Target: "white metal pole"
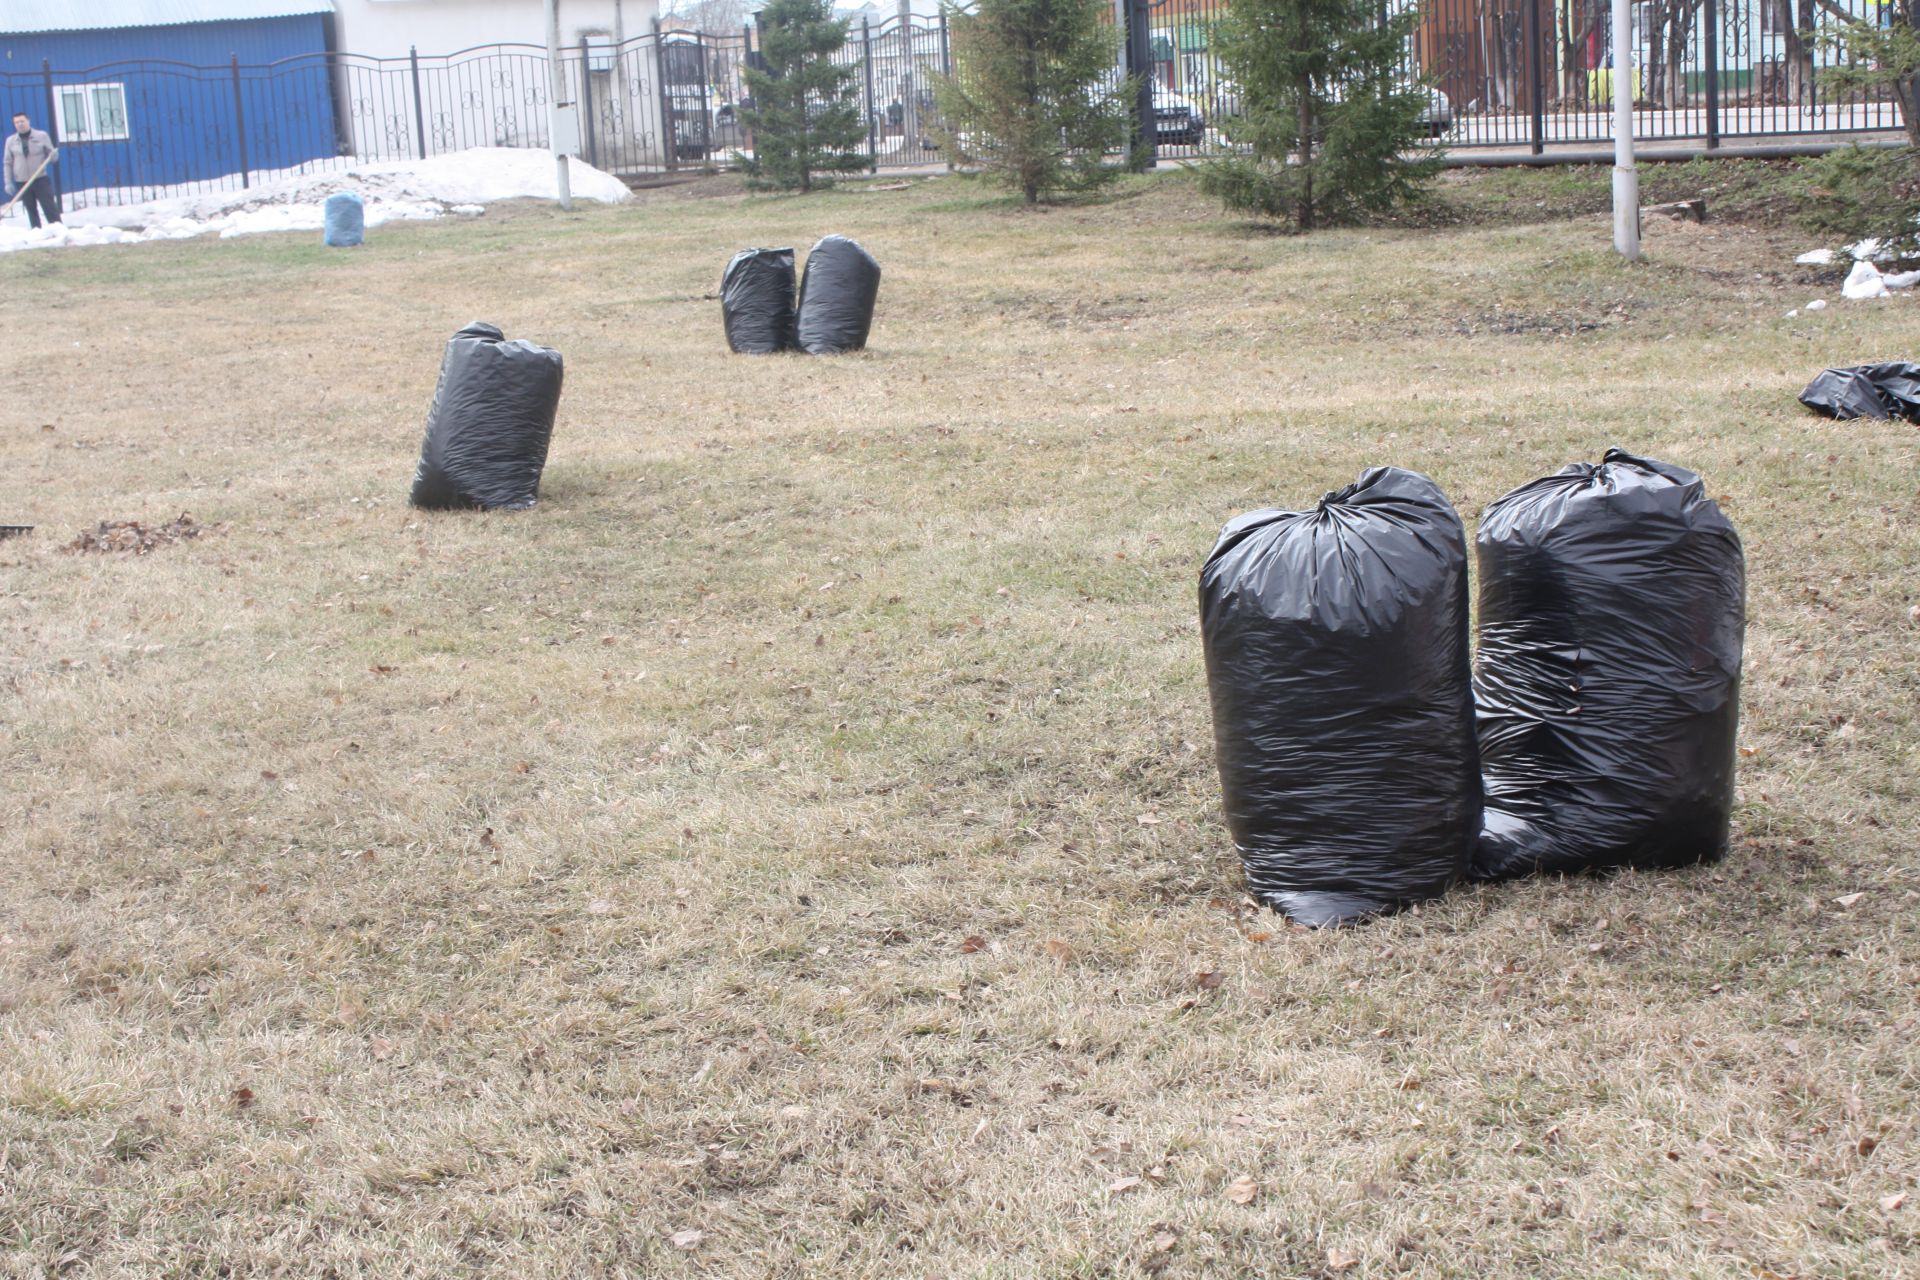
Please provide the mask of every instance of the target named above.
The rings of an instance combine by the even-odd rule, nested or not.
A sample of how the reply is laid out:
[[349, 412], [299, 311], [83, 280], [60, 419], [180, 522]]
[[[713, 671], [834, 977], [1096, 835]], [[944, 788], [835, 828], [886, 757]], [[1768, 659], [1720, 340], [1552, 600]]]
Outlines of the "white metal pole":
[[1615, 160], [1613, 175], [1613, 237], [1615, 250], [1629, 260], [1636, 261], [1640, 258], [1640, 219], [1638, 185], [1634, 156], [1633, 119], [1633, 69], [1631, 0], [1612, 0], [1611, 13], [1613, 43], [1612, 82], [1614, 106]]
[[[546, 0], [547, 42], [550, 76], [550, 121], [559, 119], [571, 106], [565, 99], [565, 80], [559, 54], [559, 33], [558, 0]], [[554, 147], [558, 201], [562, 210], [571, 210], [570, 179], [567, 154], [559, 148], [559, 138], [549, 138]]]

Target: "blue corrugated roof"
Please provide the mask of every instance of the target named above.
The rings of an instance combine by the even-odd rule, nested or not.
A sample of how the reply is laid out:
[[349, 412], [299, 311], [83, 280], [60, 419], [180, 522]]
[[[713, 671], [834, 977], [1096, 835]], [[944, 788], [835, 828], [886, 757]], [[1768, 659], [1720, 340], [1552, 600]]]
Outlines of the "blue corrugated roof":
[[0, 32], [11, 33], [132, 28], [237, 20], [272, 18], [334, 12], [333, 0], [0, 0]]

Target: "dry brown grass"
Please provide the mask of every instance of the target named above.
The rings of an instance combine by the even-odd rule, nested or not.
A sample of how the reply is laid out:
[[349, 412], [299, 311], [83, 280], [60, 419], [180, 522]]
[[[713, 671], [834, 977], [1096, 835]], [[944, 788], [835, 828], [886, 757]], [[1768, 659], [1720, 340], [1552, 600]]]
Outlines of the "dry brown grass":
[[[0, 549], [0, 1271], [22, 1276], [816, 1276], [1881, 1277], [1917, 1275], [1915, 1187], [1916, 983], [1916, 434], [1911, 426], [1819, 422], [1792, 395], [1820, 365], [1911, 354], [1920, 326], [1912, 300], [1781, 318], [1820, 290], [1768, 235], [1649, 223], [1650, 265], [1613, 261], [1603, 220], [1463, 231], [1255, 235], [1163, 180], [1099, 206], [1023, 215], [951, 179], [894, 192], [690, 201], [385, 229], [354, 254], [279, 237], [16, 255], [0, 264], [13, 315], [0, 382], [1, 517], [41, 527]], [[1304, 503], [1380, 461], [1433, 473], [1469, 517], [1511, 485], [1616, 442], [1700, 469], [1744, 530], [1753, 579], [1739, 833], [1729, 862], [1692, 873], [1478, 888], [1360, 931], [1305, 935], [1235, 911], [1240, 873], [1220, 821], [1193, 599], [1196, 568], [1223, 518], [1254, 505]], [[477, 316], [564, 350], [569, 380], [540, 509], [514, 516], [418, 514], [403, 503], [443, 336]], [[860, 237], [887, 267], [872, 351], [842, 359], [727, 357], [711, 292], [731, 250], [831, 232]], [[159, 522], [189, 510], [208, 533], [140, 556], [63, 555], [59, 544], [104, 518]]]

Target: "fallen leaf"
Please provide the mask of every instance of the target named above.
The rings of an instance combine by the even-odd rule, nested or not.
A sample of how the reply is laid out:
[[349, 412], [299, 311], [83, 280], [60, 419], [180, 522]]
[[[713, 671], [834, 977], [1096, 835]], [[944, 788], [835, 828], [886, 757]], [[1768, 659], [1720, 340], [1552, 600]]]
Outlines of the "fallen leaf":
[[1397, 1087], [1402, 1091], [1415, 1091], [1422, 1087], [1423, 1081], [1416, 1075], [1408, 1075], [1400, 1081]]
[[1178, 1244], [1179, 1235], [1175, 1230], [1169, 1229], [1160, 1232], [1153, 1237], [1150, 1243], [1150, 1248], [1153, 1252], [1162, 1253], [1171, 1251]]
[[1142, 1185], [1143, 1179], [1137, 1176], [1130, 1176], [1118, 1179], [1109, 1185], [1108, 1189], [1110, 1194], [1122, 1194], [1136, 1189]]
[[245, 1109], [253, 1105], [255, 1101], [254, 1091], [250, 1087], [242, 1086], [231, 1091], [230, 1099], [237, 1108]]
[[962, 954], [974, 954], [984, 950], [987, 946], [986, 939], [977, 935], [971, 935], [964, 939], [958, 948]]
[[1243, 1175], [1235, 1178], [1227, 1185], [1226, 1196], [1231, 1202], [1241, 1205], [1249, 1204], [1258, 1197], [1260, 1186], [1252, 1177]]
[[1159, 825], [1162, 820], [1157, 814], [1151, 813], [1137, 815], [1136, 821], [1138, 825], [1147, 826]]
[[498, 847], [494, 837], [494, 833], [492, 827], [485, 827], [479, 837], [479, 842], [484, 846], [490, 849], [497, 849]]
[[1870, 1155], [1879, 1145], [1877, 1137], [1870, 1135], [1863, 1135], [1856, 1144], [1856, 1149], [1859, 1155], [1863, 1157]]
[[398, 669], [395, 665], [377, 664], [369, 667], [369, 671], [377, 675], [386, 675], [394, 673]]
[[1224, 980], [1224, 974], [1218, 970], [1198, 973], [1195, 978], [1196, 985], [1203, 990], [1214, 990], [1221, 986]]
[[1843, 908], [1850, 908], [1865, 897], [1865, 892], [1853, 892], [1838, 896], [1832, 899], [1835, 904]]
[[1267, 942], [1272, 938], [1272, 933], [1265, 931], [1248, 932], [1245, 936], [1248, 941], [1256, 944]]
[[697, 1248], [704, 1239], [704, 1232], [696, 1229], [687, 1229], [674, 1233], [669, 1239], [673, 1247], [684, 1250], [691, 1250]]
[[1342, 1272], [1357, 1266], [1360, 1260], [1358, 1256], [1335, 1247], [1328, 1250], [1328, 1269], [1335, 1272]]
[[1906, 1192], [1900, 1192], [1880, 1198], [1878, 1203], [1882, 1211], [1889, 1213], [1896, 1212], [1904, 1206], [1908, 1198]]
[[381, 1037], [373, 1037], [369, 1043], [369, 1053], [377, 1061], [383, 1061], [391, 1056], [393, 1051], [393, 1044], [388, 1040]]
[[1045, 953], [1059, 964], [1063, 965], [1073, 960], [1075, 952], [1066, 942], [1057, 939], [1047, 940], [1044, 946]]

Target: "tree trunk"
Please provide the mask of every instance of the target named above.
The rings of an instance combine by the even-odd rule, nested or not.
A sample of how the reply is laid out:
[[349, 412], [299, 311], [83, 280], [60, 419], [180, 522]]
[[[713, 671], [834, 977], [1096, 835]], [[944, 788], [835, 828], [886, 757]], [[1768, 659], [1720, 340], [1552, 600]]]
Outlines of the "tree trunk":
[[1782, 33], [1787, 97], [1791, 103], [1803, 105], [1811, 104], [1814, 99], [1813, 62], [1811, 49], [1800, 33], [1804, 30], [1811, 30], [1815, 21], [1813, 0], [1799, 0], [1797, 12], [1782, 0], [1782, 6], [1793, 19]]
[[1301, 191], [1297, 206], [1297, 225], [1302, 232], [1310, 232], [1314, 227], [1313, 182], [1313, 130], [1315, 119], [1313, 108], [1312, 85], [1310, 77], [1304, 75], [1300, 78], [1298, 90], [1300, 96], [1298, 113], [1302, 182]]

